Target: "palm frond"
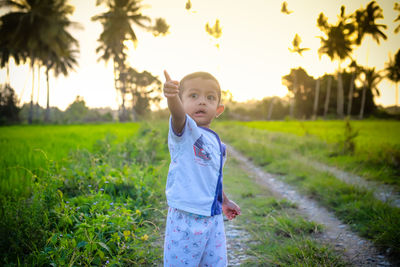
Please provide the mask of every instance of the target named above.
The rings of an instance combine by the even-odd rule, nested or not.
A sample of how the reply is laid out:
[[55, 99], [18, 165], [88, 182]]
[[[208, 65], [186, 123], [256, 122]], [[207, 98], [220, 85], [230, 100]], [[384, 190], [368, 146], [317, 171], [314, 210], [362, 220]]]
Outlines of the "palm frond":
[[286, 1], [285, 0], [282, 4], [281, 9], [281, 13], [283, 13], [289, 15], [292, 13], [294, 12], [289, 10], [288, 9], [287, 5], [288, 5]]

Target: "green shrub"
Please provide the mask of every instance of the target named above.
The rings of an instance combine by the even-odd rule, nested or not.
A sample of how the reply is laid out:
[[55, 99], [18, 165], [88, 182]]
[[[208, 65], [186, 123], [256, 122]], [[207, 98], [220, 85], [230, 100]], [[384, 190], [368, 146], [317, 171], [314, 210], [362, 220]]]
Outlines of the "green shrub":
[[[26, 198], [13, 198], [4, 196], [0, 198], [1, 210], [0, 235], [1, 265], [37, 265], [41, 266], [88, 265], [149, 265], [159, 260], [161, 252], [154, 246], [154, 242], [160, 238], [159, 229], [153, 221], [156, 219], [154, 210], [158, 208], [161, 195], [161, 179], [163, 160], [167, 154], [166, 144], [161, 141], [157, 144], [148, 138], [162, 140], [160, 131], [151, 129], [149, 134], [142, 134], [140, 138], [134, 136], [119, 144], [113, 144], [115, 137], [109, 136], [96, 143], [91, 151], [84, 149], [77, 150], [71, 153], [61, 166], [56, 160], [47, 166], [42, 177], [35, 176], [30, 197]], [[158, 153], [152, 153], [155, 145]], [[141, 132], [149, 131], [143, 128]]]

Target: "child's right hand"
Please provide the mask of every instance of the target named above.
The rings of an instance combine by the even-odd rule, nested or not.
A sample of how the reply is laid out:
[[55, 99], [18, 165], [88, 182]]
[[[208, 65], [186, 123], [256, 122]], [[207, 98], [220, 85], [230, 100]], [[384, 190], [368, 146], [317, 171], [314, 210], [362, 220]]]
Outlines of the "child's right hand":
[[168, 98], [177, 96], [179, 93], [179, 81], [172, 80], [166, 70], [164, 70], [164, 74], [166, 79], [166, 81], [164, 84], [163, 90], [165, 97], [167, 97]]

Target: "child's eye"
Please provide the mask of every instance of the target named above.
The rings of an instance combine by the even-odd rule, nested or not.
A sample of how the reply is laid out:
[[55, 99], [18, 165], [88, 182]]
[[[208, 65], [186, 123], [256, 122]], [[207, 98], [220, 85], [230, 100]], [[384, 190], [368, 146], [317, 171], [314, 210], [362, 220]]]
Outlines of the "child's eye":
[[206, 98], [209, 100], [215, 100], [215, 96], [211, 95], [210, 95]]
[[195, 93], [194, 93], [189, 96], [192, 98], [197, 98], [197, 94]]

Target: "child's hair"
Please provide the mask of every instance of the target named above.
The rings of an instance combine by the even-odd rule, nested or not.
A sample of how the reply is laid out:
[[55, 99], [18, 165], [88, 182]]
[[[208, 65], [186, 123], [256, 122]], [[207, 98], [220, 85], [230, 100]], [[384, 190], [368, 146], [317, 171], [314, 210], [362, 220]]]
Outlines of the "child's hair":
[[218, 87], [217, 90], [218, 99], [218, 103], [222, 102], [221, 101], [221, 89], [218, 80], [211, 74], [207, 72], [196, 72], [189, 74], [182, 78], [181, 82], [180, 80], [179, 92], [179, 96], [182, 100], [182, 96], [184, 89], [184, 87], [183, 86], [185, 81], [197, 78], [199, 78], [207, 80], [212, 80], [216, 82]]

